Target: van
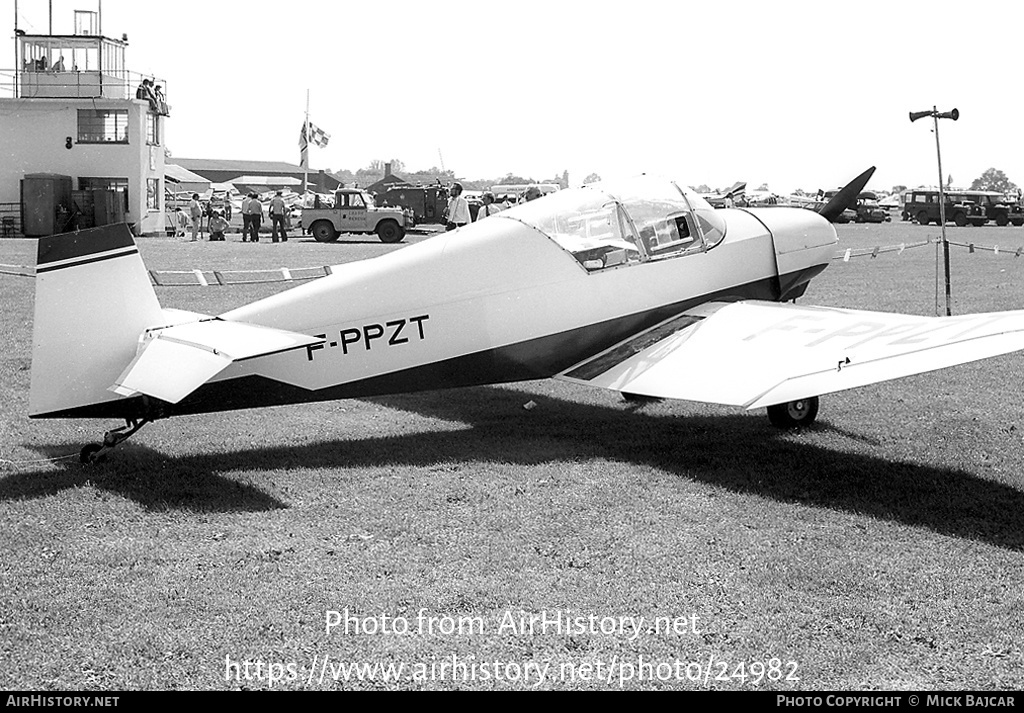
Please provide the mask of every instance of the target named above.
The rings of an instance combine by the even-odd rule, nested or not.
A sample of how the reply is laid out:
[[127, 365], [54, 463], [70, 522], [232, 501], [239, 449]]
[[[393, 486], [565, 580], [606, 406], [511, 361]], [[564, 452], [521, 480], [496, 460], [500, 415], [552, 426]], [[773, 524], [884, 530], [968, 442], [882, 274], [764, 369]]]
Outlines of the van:
[[[913, 189], [905, 193], [902, 219], [906, 221], [915, 221], [922, 225], [932, 223], [941, 224], [939, 196], [939, 190]], [[960, 191], [945, 191], [945, 218], [947, 222], [951, 221], [958, 226], [983, 226], [989, 219], [984, 207]]]

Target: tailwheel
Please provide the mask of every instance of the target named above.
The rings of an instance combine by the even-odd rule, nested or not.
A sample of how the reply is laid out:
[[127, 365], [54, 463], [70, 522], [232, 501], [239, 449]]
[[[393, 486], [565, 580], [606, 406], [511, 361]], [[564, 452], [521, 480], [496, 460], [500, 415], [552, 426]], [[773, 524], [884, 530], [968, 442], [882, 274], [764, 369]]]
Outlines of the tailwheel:
[[104, 462], [108, 452], [127, 439], [150, 421], [146, 419], [139, 420], [135, 419], [126, 419], [126, 425], [106, 432], [104, 435], [102, 444], [89, 444], [82, 448], [80, 455], [80, 462], [84, 464], [93, 464]]
[[819, 397], [815, 396], [786, 403], [769, 406], [767, 410], [770, 423], [774, 426], [788, 429], [808, 426], [815, 421], [819, 408]]
[[80, 462], [83, 464], [91, 464], [96, 462], [100, 462], [105, 459], [105, 455], [95, 456], [102, 449], [102, 445], [97, 443], [92, 443], [83, 447], [80, 452]]

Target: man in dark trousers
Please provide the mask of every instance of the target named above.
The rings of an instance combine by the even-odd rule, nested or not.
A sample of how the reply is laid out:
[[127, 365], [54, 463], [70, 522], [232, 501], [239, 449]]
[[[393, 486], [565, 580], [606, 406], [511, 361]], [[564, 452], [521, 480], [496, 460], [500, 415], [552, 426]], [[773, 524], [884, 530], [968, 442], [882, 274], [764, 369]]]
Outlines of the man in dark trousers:
[[259, 242], [259, 228], [263, 221], [263, 210], [262, 205], [255, 193], [249, 193], [250, 200], [243, 211], [248, 219], [248, 225], [251, 242]]
[[269, 208], [269, 213], [272, 224], [272, 241], [275, 243], [279, 241], [278, 232], [280, 229], [280, 236], [282, 241], [287, 241], [286, 222], [286, 217], [287, 207], [282, 196], [282, 191], [277, 191], [275, 197], [271, 200]]

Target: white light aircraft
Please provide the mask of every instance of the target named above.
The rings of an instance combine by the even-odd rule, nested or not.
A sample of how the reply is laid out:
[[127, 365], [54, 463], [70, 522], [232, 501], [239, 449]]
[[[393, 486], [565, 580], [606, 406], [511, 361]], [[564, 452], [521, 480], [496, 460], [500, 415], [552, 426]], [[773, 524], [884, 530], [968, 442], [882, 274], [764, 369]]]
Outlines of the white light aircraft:
[[[333, 274], [214, 317], [160, 306], [132, 236], [126, 226], [110, 226], [39, 239], [30, 411], [31, 418], [119, 418], [127, 424], [82, 449], [81, 461], [92, 463], [151, 420], [189, 414], [554, 377], [644, 397], [685, 399], [766, 410], [773, 424], [786, 427], [810, 424], [817, 416], [819, 395], [1024, 349], [1024, 311], [939, 318], [792, 305], [833, 257], [838, 237], [828, 217], [801, 208], [715, 209], [693, 192], [672, 181], [645, 177], [560, 191], [380, 257], [333, 267]], [[863, 188], [870, 170], [843, 191], [849, 201]], [[842, 201], [832, 201], [831, 211], [843, 211]]]

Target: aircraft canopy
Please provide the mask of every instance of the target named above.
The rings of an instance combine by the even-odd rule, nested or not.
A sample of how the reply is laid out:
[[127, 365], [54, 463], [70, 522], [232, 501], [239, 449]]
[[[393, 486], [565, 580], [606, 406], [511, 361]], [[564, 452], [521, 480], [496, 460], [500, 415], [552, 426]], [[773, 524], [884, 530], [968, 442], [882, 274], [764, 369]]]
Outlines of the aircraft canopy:
[[704, 251], [715, 245], [725, 234], [725, 222], [703, 198], [669, 180], [645, 177], [626, 180], [595, 183], [576, 189], [563, 190], [496, 214], [496, 218], [514, 219], [529, 225], [550, 238], [572, 254], [589, 270]]

